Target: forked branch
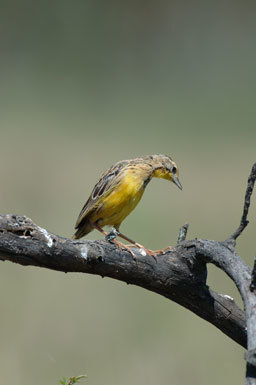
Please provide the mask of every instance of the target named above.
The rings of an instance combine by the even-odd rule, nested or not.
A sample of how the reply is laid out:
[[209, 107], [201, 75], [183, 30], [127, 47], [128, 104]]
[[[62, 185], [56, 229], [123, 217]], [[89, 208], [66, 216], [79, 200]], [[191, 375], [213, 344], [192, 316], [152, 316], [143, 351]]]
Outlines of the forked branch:
[[249, 223], [247, 219], [249, 209], [250, 205], [251, 197], [253, 190], [256, 178], [256, 163], [254, 163], [251, 172], [249, 176], [244, 200], [244, 204], [243, 211], [239, 227], [236, 230], [230, 237], [230, 239], [237, 239], [238, 237]]

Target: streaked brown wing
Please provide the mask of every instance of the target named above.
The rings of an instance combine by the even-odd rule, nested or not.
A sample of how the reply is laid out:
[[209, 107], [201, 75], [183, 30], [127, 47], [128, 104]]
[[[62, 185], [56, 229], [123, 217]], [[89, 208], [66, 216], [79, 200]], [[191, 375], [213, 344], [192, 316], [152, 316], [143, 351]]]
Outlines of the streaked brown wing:
[[83, 207], [78, 217], [75, 227], [77, 229], [82, 221], [87, 216], [89, 212], [96, 208], [97, 204], [103, 195], [107, 195], [117, 183], [120, 177], [120, 173], [127, 165], [130, 161], [120, 161], [105, 172], [100, 179], [95, 185], [91, 194], [87, 201]]

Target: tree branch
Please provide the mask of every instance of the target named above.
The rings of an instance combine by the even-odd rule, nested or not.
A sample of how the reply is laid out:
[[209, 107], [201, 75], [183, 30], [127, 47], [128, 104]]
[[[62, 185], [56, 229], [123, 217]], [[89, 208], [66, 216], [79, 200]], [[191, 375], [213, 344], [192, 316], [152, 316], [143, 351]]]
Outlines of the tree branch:
[[29, 218], [12, 215], [0, 215], [0, 260], [6, 260], [24, 265], [32, 265], [67, 272], [80, 272], [110, 277], [116, 279], [148, 289], [178, 303], [214, 325], [239, 344], [246, 347], [246, 326], [244, 313], [230, 297], [215, 292], [206, 285], [206, 278], [207, 274], [206, 263], [210, 261], [210, 257], [214, 250], [218, 256], [231, 254], [224, 243], [202, 240], [185, 241], [179, 244], [174, 248], [161, 255], [157, 256], [157, 260], [149, 256], [144, 256], [138, 253], [138, 249], [133, 249], [137, 256], [136, 262], [127, 251], [120, 250], [116, 246], [105, 241], [75, 241], [51, 234], [33, 223]]
[[238, 236], [242, 233], [245, 228], [249, 223], [247, 219], [247, 217], [250, 205], [250, 201], [254, 186], [256, 178], [256, 163], [254, 163], [249, 177], [246, 191], [245, 195], [243, 211], [239, 227], [237, 229], [230, 237], [230, 239], [236, 240]]
[[184, 242], [186, 238], [189, 225], [188, 223], [184, 224], [180, 229], [178, 235], [178, 240], [177, 242], [178, 244], [181, 243], [183, 240]]
[[251, 282], [250, 286], [250, 290], [253, 292], [254, 291], [256, 291], [256, 257], [254, 257], [254, 264], [252, 274]]

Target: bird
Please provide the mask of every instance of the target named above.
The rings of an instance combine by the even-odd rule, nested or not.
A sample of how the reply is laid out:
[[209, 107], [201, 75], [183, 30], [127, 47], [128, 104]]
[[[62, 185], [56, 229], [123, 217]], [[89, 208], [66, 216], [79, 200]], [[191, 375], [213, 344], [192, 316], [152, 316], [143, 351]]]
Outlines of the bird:
[[[104, 172], [100, 179], [95, 185], [88, 199], [84, 205], [79, 215], [75, 225], [76, 232], [73, 236], [74, 241], [79, 239], [95, 229], [102, 233], [109, 242], [114, 243], [119, 247], [128, 250], [134, 259], [137, 257], [131, 248], [137, 247], [143, 250], [142, 255], [148, 254], [154, 256], [163, 250], [150, 250], [139, 244], [120, 232], [119, 229], [121, 224], [124, 220], [135, 208], [141, 199], [146, 187], [152, 178], [162, 178], [172, 182], [182, 191], [182, 186], [179, 180], [179, 172], [176, 164], [170, 156], [161, 154], [144, 156], [128, 160], [123, 160], [118, 162]], [[117, 241], [116, 236], [130, 242], [129, 245]], [[102, 229], [106, 226], [112, 226], [112, 230], [108, 233]]]

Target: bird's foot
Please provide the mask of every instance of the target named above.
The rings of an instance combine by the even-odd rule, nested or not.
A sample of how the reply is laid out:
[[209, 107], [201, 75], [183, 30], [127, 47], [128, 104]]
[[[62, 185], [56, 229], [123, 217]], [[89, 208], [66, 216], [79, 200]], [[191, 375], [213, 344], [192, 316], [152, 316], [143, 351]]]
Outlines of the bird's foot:
[[124, 249], [128, 251], [132, 256], [134, 260], [136, 260], [136, 256], [134, 252], [131, 250], [130, 246], [134, 247], [134, 245], [127, 245], [114, 239], [112, 242], [116, 244], [120, 249]]
[[135, 244], [125, 245], [127, 249], [129, 249], [130, 253], [132, 250], [130, 249], [136, 247], [141, 255], [145, 257], [145, 256], [149, 255], [153, 257], [156, 262], [158, 262], [157, 261], [156, 257], [158, 253], [159, 255], [159, 250], [156, 250], [156, 251], [148, 249], [141, 245], [137, 243]]
[[122, 249], [126, 249], [132, 256], [134, 260], [136, 260], [136, 256], [134, 252], [126, 245], [122, 243], [115, 239], [118, 235], [118, 231], [113, 227], [109, 233], [107, 234], [106, 234], [105, 238], [108, 242], [116, 244], [118, 248]]
[[166, 253], [166, 252], [171, 250], [173, 248], [172, 246], [168, 246], [162, 249], [155, 250], [152, 252], [156, 254], [154, 255], [162, 254]]
[[149, 255], [155, 258], [157, 256], [164, 253], [172, 248], [171, 246], [166, 247], [166, 248], [155, 250], [148, 249], [141, 245], [137, 243], [135, 245], [141, 250], [141, 254], [145, 256], [148, 255]]
[[105, 238], [108, 242], [116, 244], [120, 249], [124, 249], [128, 251], [132, 256], [134, 260], [136, 260], [136, 256], [132, 249], [132, 248], [136, 248], [135, 247], [139, 249], [139, 253], [143, 256], [149, 255], [152, 256], [156, 261], [156, 256], [165, 252], [171, 249], [171, 245], [163, 249], [153, 250], [145, 248], [144, 246], [136, 242], [132, 244], [127, 245], [119, 241], [118, 242], [116, 238], [119, 234], [119, 232], [113, 227], [110, 232], [106, 234]]

